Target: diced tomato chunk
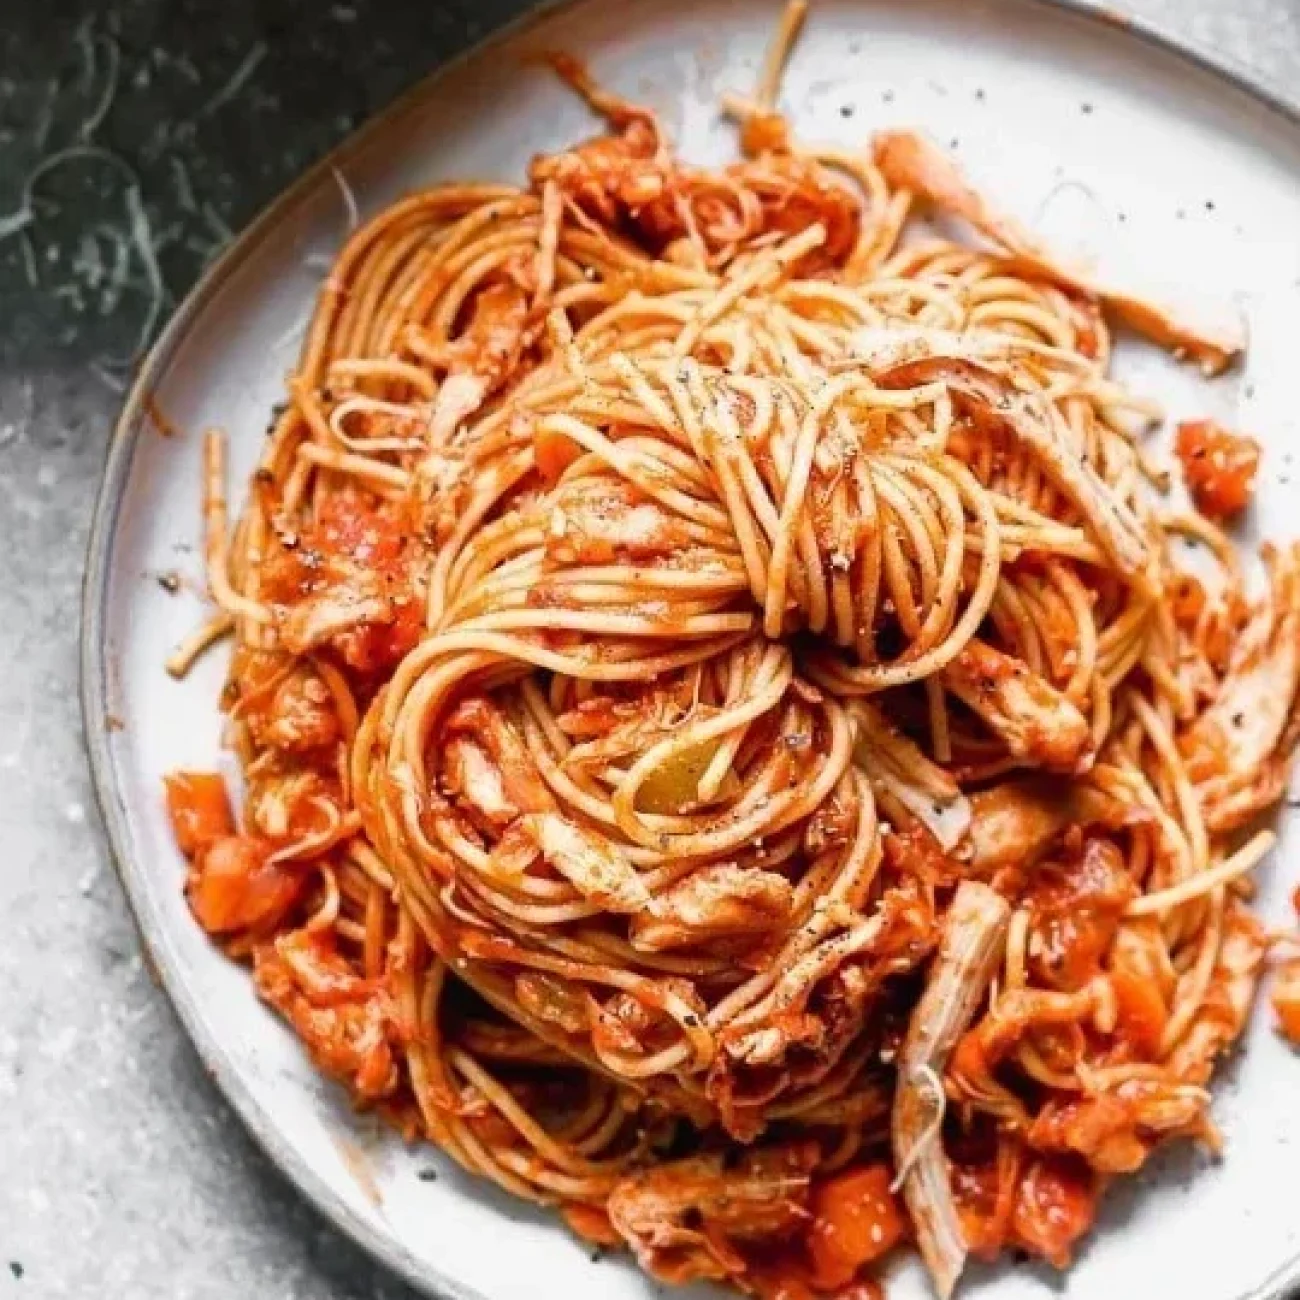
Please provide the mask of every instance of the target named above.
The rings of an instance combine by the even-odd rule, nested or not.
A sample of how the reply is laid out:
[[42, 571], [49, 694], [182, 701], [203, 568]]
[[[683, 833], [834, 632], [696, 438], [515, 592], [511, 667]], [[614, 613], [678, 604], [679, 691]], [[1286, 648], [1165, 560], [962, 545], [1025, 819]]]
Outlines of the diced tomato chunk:
[[479, 1114], [467, 1116], [464, 1121], [466, 1125], [485, 1146], [496, 1149], [505, 1148], [515, 1145], [519, 1139], [518, 1130], [495, 1108], [489, 1107]]
[[561, 1213], [571, 1230], [582, 1239], [597, 1245], [611, 1247], [623, 1245], [623, 1239], [613, 1226], [604, 1210], [595, 1206], [574, 1203], [564, 1206]]
[[423, 628], [422, 611], [416, 601], [409, 600], [397, 606], [396, 614], [391, 622], [364, 624], [337, 635], [331, 642], [345, 663], [359, 672], [374, 673], [394, 668], [419, 641]]
[[1072, 1156], [1042, 1156], [1030, 1164], [1019, 1187], [1012, 1226], [1015, 1243], [1059, 1268], [1068, 1267], [1076, 1241], [1092, 1227], [1096, 1212], [1098, 1195], [1097, 1180], [1083, 1161]]
[[953, 879], [959, 868], [943, 850], [935, 835], [919, 820], [903, 825], [894, 825], [888, 835], [883, 838], [882, 846], [886, 863], [899, 872], [914, 875], [928, 884], [945, 884]]
[[1035, 883], [1026, 897], [1031, 915], [1031, 950], [1034, 971], [1045, 983], [1060, 989], [1079, 989], [1095, 976], [1111, 944], [1126, 907], [1139, 892], [1129, 876], [1122, 852], [1110, 840], [1093, 836], [1062, 852], [1060, 860], [1037, 868]]
[[538, 473], [549, 486], [555, 484], [569, 466], [583, 454], [583, 448], [563, 432], [549, 428], [543, 423], [538, 426], [533, 436], [534, 458]]
[[1278, 971], [1272, 994], [1272, 1004], [1278, 1017], [1279, 1027], [1286, 1040], [1300, 1048], [1300, 961], [1291, 961], [1284, 964]]
[[751, 1273], [746, 1276], [747, 1286], [759, 1300], [884, 1300], [885, 1293], [881, 1284], [873, 1279], [858, 1280], [829, 1290], [815, 1285], [796, 1267], [783, 1263]]
[[774, 1266], [751, 1272], [746, 1280], [758, 1300], [821, 1300], [818, 1294], [798, 1269], [782, 1262]]
[[963, 1236], [973, 1255], [988, 1261], [995, 1260], [1008, 1241], [1020, 1182], [1024, 1153], [1019, 1138], [1003, 1134], [997, 1142], [993, 1153], [985, 1150], [975, 1163], [950, 1162], [950, 1178]]
[[815, 1186], [811, 1203], [814, 1218], [807, 1237], [816, 1286], [825, 1289], [841, 1288], [851, 1283], [862, 1266], [882, 1257], [907, 1235], [907, 1223], [890, 1188], [892, 1177], [888, 1165], [877, 1164], [861, 1168], [851, 1168]]
[[836, 1292], [833, 1300], [885, 1300], [885, 1291], [882, 1283], [874, 1279], [865, 1279], [857, 1282]]
[[275, 846], [264, 838], [248, 835], [229, 835], [214, 841], [196, 860], [195, 869], [186, 886], [191, 908], [202, 927], [210, 934], [227, 934], [242, 930], [264, 929], [280, 921], [297, 900], [303, 884], [303, 875], [291, 867], [270, 861]]
[[1198, 508], [1206, 515], [1215, 519], [1225, 519], [1240, 512], [1249, 502], [1260, 457], [1260, 445], [1252, 438], [1234, 433], [1211, 419], [1182, 422], [1178, 427], [1175, 450], [1183, 466], [1188, 487]]
[[232, 834], [235, 828], [232, 808], [223, 778], [217, 773], [177, 771], [164, 776], [167, 806], [177, 844], [183, 853], [191, 859], [218, 839]]
[[404, 548], [404, 533], [398, 520], [371, 499], [358, 492], [338, 492], [324, 497], [310, 541], [328, 554], [346, 557], [370, 569], [388, 570], [399, 560]]
[[1204, 608], [1206, 601], [1206, 593], [1203, 584], [1191, 573], [1179, 573], [1174, 580], [1170, 593], [1172, 601], [1172, 611], [1175, 621], [1180, 627], [1189, 628], [1194, 627]]
[[1117, 969], [1110, 973], [1110, 983], [1116, 999], [1117, 1013], [1116, 1035], [1132, 1045], [1138, 1055], [1143, 1058], [1156, 1057], [1168, 1022], [1169, 1012], [1160, 988], [1152, 981], [1128, 970]]

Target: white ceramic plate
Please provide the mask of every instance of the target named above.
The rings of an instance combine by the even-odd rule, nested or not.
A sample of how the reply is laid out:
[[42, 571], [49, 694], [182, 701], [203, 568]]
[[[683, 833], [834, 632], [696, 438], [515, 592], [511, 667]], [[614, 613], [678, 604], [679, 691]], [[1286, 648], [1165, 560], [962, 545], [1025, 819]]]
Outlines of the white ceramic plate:
[[[188, 300], [149, 360], [117, 430], [98, 507], [86, 584], [83, 693], [94, 774], [114, 852], [151, 955], [208, 1067], [272, 1158], [342, 1229], [430, 1294], [491, 1300], [632, 1300], [655, 1292], [625, 1261], [596, 1263], [554, 1220], [461, 1175], [432, 1150], [413, 1151], [353, 1115], [342, 1096], [317, 1078], [289, 1031], [257, 1002], [247, 976], [208, 945], [182, 902], [182, 865], [163, 814], [159, 778], [170, 768], [211, 766], [220, 754], [216, 699], [224, 665], [213, 655], [182, 683], [165, 676], [162, 658], [202, 615], [196, 595], [165, 595], [153, 575], [179, 569], [199, 591], [199, 431], [216, 424], [230, 433], [237, 484], [253, 462], [327, 257], [345, 234], [345, 208], [329, 165], [338, 168], [367, 215], [414, 186], [455, 178], [518, 180], [533, 154], [592, 132], [585, 109], [528, 55], [559, 47], [587, 58], [599, 80], [659, 109], [686, 157], [715, 162], [731, 156], [734, 140], [714, 109], [719, 90], [751, 86], [779, 0], [588, 0], [560, 7], [515, 28], [418, 89], [305, 178], [249, 230]], [[1300, 363], [1300, 124], [1269, 96], [1120, 22], [1037, 0], [819, 0], [785, 80], [783, 100], [804, 138], [853, 143], [882, 125], [919, 124], [956, 149], [973, 175], [1001, 201], [1068, 247], [1234, 307], [1249, 318], [1252, 346], [1246, 369], [1209, 387], [1145, 348], [1125, 350], [1122, 370], [1165, 401], [1172, 417], [1208, 413], [1249, 428], [1266, 441], [1265, 471], [1254, 515], [1263, 533], [1300, 532], [1296, 373]], [[1244, 1058], [1223, 1072], [1214, 1109], [1228, 1139], [1220, 1165], [1182, 1149], [1109, 1197], [1101, 1226], [1057, 1290], [1072, 1297], [1276, 1300], [1300, 1273], [1300, 1217], [1294, 1188], [1300, 1142], [1300, 1065], [1257, 1017]], [[994, 1300], [1041, 1294], [1045, 1271], [1011, 1265], [975, 1273], [969, 1292]], [[1287, 883], [1300, 878], [1300, 839], [1293, 829], [1263, 877], [1263, 908], [1283, 919]], [[918, 1267], [904, 1264], [890, 1294], [897, 1300], [928, 1295]], [[162, 439], [144, 414], [149, 392], [185, 436]]]

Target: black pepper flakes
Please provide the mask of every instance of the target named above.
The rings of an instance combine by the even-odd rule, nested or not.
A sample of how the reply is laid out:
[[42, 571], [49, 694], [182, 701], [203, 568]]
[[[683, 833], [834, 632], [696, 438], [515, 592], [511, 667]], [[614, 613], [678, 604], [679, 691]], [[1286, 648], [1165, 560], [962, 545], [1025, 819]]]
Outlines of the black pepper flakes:
[[842, 118], [847, 119], [851, 118], [854, 114], [855, 110], [854, 106], [850, 104], [843, 104], [840, 108], [840, 114]]
[[179, 592], [181, 584], [179, 577], [174, 571], [166, 571], [156, 575], [156, 581], [161, 589], [170, 595], [175, 595]]
[[25, 1274], [24, 1266], [18, 1260], [9, 1260], [8, 1265], [9, 1269], [14, 1279], [21, 1280]]
[[1090, 115], [1094, 112], [1093, 105], [1089, 102], [1086, 101], [1081, 103], [1080, 108], [1081, 112], [1085, 115]]
[[421, 1182], [432, 1183], [437, 1182], [439, 1176], [437, 1170], [430, 1168], [425, 1168], [418, 1172], [417, 1177]]
[[281, 401], [274, 404], [271, 409], [267, 426], [265, 430], [265, 436], [269, 438], [274, 432], [288, 409], [288, 402]]

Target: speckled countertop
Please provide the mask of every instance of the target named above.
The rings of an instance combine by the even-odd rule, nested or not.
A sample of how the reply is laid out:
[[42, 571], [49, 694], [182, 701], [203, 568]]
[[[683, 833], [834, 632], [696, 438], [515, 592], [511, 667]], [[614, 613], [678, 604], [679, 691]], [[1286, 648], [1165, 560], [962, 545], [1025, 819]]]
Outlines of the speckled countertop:
[[[2, 0], [0, 13], [0, 793], [0, 1297], [115, 1300], [378, 1300], [411, 1295], [316, 1216], [256, 1151], [201, 1069], [165, 999], [149, 980], [94, 814], [76, 704], [76, 631], [81, 570], [92, 497], [130, 353], [223, 242], [308, 163], [424, 72], [526, 5], [514, 0]], [[1121, 7], [1216, 50], [1283, 87], [1300, 85], [1300, 0], [1130, 0]], [[156, 269], [137, 252], [141, 220], [159, 251]], [[58, 167], [41, 161], [69, 149]]]

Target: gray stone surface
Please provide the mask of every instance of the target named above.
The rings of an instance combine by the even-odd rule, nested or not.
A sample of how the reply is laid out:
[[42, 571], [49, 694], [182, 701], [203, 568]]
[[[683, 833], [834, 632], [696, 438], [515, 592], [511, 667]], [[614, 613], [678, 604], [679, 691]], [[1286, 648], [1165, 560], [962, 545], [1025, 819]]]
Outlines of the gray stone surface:
[[[0, 5], [0, 722], [0, 914], [6, 918], [0, 952], [0, 1296], [110, 1300], [377, 1300], [411, 1295], [313, 1214], [254, 1148], [201, 1069], [161, 993], [150, 982], [94, 816], [76, 702], [76, 631], [81, 566], [94, 488], [129, 356], [156, 307], [146, 267], [131, 254], [124, 279], [114, 277], [135, 195], [160, 244], [161, 312], [184, 291], [208, 255], [304, 166], [405, 85], [523, 5], [517, 0], [318, 0], [1, 0]], [[1300, 77], [1300, 0], [1131, 0], [1126, 7], [1287, 85]], [[130, 166], [90, 153], [43, 175], [29, 194], [32, 222], [17, 232], [25, 175], [51, 149], [100, 145]]]

